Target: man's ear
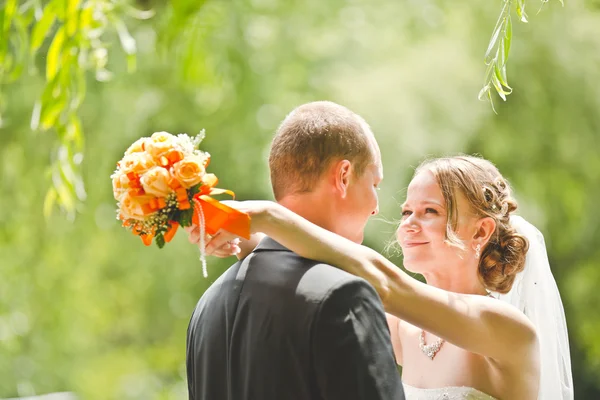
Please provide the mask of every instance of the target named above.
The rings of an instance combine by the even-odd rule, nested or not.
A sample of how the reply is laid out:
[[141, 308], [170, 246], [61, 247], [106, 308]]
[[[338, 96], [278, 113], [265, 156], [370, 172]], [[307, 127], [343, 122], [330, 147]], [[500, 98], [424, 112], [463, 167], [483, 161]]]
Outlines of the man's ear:
[[475, 233], [473, 237], [473, 241], [476, 245], [478, 244], [484, 247], [489, 241], [496, 228], [496, 223], [494, 219], [490, 217], [486, 217], [479, 219], [476, 223], [476, 229]]
[[347, 195], [349, 184], [350, 186], [352, 171], [352, 165], [350, 161], [344, 159], [334, 163], [332, 172], [333, 176], [334, 190], [341, 198], [345, 198]]

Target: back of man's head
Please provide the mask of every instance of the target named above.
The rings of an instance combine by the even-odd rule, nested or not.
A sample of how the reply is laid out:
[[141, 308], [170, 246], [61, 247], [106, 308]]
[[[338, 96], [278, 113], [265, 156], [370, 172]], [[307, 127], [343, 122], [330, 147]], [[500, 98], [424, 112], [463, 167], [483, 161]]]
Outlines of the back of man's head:
[[363, 118], [343, 106], [327, 101], [318, 101], [302, 105], [293, 110], [283, 121], [277, 131], [272, 143], [269, 159], [271, 181], [275, 199], [279, 201], [287, 195], [309, 192], [313, 189], [332, 162], [345, 159], [351, 162], [355, 175], [360, 176], [368, 165], [374, 161], [373, 136], [369, 127]]

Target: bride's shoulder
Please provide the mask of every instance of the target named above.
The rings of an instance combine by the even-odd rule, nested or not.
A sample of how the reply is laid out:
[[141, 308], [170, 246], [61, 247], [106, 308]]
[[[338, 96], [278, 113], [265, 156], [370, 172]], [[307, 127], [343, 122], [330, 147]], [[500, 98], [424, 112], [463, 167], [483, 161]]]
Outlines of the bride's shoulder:
[[509, 357], [518, 360], [520, 356], [527, 354], [531, 355], [537, 352], [538, 345], [538, 334], [534, 325], [524, 313], [512, 305], [497, 299], [488, 297], [481, 300], [479, 311], [480, 317], [484, 323], [488, 326], [490, 333], [500, 341], [506, 342], [509, 346], [515, 350], [514, 357]]
[[515, 329], [519, 329], [524, 331], [524, 333], [535, 334], [535, 326], [523, 312], [514, 306], [506, 302], [493, 297], [486, 297], [481, 299], [480, 313], [483, 318], [487, 317], [506, 322], [511, 321], [514, 325]]

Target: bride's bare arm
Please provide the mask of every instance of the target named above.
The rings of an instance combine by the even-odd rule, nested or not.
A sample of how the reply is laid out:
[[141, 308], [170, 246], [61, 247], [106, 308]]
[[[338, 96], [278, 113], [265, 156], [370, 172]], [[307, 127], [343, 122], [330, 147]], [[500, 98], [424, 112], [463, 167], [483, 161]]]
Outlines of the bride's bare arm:
[[251, 214], [253, 231], [263, 232], [303, 257], [319, 260], [336, 266], [369, 281], [378, 292], [387, 312], [397, 317], [436, 335], [461, 348], [506, 363], [517, 363], [530, 358], [537, 350], [537, 338], [534, 327], [524, 315], [509, 305], [488, 297], [448, 292], [425, 284], [409, 276], [380, 254], [365, 246], [360, 245], [315, 225], [280, 205], [267, 201], [236, 203], [236, 207]]

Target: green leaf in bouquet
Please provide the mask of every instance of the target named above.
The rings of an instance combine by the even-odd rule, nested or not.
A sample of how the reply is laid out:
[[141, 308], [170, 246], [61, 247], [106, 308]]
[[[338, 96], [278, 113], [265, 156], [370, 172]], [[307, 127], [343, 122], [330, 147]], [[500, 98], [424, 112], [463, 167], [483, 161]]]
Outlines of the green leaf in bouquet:
[[202, 183], [198, 183], [200, 184], [195, 185], [188, 189], [188, 198], [191, 203], [192, 201], [194, 196], [199, 192], [201, 187], [202, 187]]
[[160, 233], [155, 236], [155, 242], [158, 247], [158, 248], [162, 249], [164, 247], [165, 243], [164, 237], [162, 233]]
[[191, 209], [183, 210], [179, 210], [174, 219], [179, 222], [180, 226], [184, 227], [188, 227], [192, 225], [193, 213], [193, 208], [189, 208]]

